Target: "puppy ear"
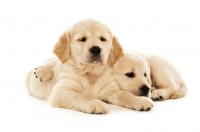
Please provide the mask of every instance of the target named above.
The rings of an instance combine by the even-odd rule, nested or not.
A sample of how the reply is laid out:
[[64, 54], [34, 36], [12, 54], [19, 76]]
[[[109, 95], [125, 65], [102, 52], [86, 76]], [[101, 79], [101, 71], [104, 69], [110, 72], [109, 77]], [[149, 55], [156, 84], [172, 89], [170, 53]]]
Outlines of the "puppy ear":
[[113, 45], [108, 61], [108, 64], [111, 66], [113, 66], [118, 59], [124, 55], [123, 53], [123, 49], [115, 36], [113, 36], [112, 46]]
[[69, 42], [70, 44], [70, 35], [68, 31], [66, 32], [64, 32], [60, 37], [58, 41], [54, 47], [53, 52], [58, 58], [62, 63], [68, 62], [66, 61], [69, 59], [70, 55]]
[[147, 81], [150, 86], [152, 85], [152, 75], [150, 71], [150, 66], [149, 69], [149, 75], [147, 75]]
[[151, 86], [152, 85], [151, 78], [152, 77], [148, 77], [147, 80], [148, 84]]

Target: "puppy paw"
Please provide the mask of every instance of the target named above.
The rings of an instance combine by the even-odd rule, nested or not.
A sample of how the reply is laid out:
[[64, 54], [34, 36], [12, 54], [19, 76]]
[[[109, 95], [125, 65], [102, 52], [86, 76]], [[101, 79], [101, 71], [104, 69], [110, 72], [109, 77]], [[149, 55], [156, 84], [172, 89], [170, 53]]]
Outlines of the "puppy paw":
[[151, 110], [153, 106], [153, 102], [150, 98], [144, 97], [138, 97], [136, 101], [135, 99], [135, 102], [133, 106], [133, 109], [139, 111], [147, 111]]
[[39, 82], [44, 82], [51, 79], [53, 77], [52, 72], [53, 71], [51, 71], [47, 68], [43, 66], [38, 66], [40, 67], [35, 68], [34, 73], [35, 77], [39, 79], [41, 81]]
[[167, 99], [168, 93], [168, 91], [163, 89], [157, 89], [153, 91], [151, 95], [152, 100], [157, 101], [161, 101]]
[[105, 114], [109, 111], [108, 110], [106, 103], [103, 102], [97, 99], [94, 99], [88, 102], [87, 103], [85, 106], [85, 112], [91, 114]]

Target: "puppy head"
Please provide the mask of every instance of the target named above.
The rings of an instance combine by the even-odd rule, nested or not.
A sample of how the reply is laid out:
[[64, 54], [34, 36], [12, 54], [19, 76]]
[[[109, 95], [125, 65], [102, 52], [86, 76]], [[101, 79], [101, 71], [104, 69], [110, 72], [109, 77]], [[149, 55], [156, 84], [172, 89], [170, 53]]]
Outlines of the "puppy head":
[[53, 51], [63, 64], [64, 63], [71, 58], [77, 65], [81, 65], [86, 66], [91, 65], [93, 66], [109, 64], [112, 65], [116, 60], [122, 56], [122, 50], [120, 45], [116, 39], [112, 34], [109, 28], [105, 25], [97, 21], [90, 19], [88, 19], [80, 21], [74, 25], [67, 31], [61, 36], [59, 40], [55, 46]]
[[137, 96], [144, 96], [148, 97], [152, 96], [150, 94], [151, 81], [150, 76], [150, 69], [146, 61], [144, 60], [140, 57], [136, 55], [132, 55], [126, 54], [124, 56], [119, 59], [113, 67], [113, 69], [114, 77], [120, 89], [126, 91], [130, 92]]

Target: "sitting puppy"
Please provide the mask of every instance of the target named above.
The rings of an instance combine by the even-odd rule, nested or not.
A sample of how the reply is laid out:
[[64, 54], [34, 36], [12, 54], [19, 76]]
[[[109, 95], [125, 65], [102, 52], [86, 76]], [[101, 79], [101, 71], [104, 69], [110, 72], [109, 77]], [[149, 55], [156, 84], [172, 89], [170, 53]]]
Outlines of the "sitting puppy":
[[134, 56], [136, 54], [143, 58], [148, 64], [150, 68], [151, 73], [151, 77], [152, 87], [151, 85], [152, 93], [151, 97], [154, 101], [158, 101], [170, 99], [177, 99], [183, 97], [187, 94], [187, 87], [183, 79], [177, 69], [167, 60], [161, 57], [154, 55], [148, 55], [139, 53], [135, 53], [128, 51], [125, 52], [133, 55]]
[[[36, 97], [41, 99], [48, 100], [52, 107], [59, 107], [66, 108], [88, 113], [103, 114], [107, 113], [108, 111], [106, 104], [103, 102], [108, 102], [117, 105], [136, 110], [146, 111], [150, 110], [153, 106], [152, 100], [146, 97], [139, 97], [132, 94], [128, 92], [120, 90], [115, 80], [113, 75], [111, 66], [119, 59], [123, 56], [123, 51], [120, 45], [107, 26], [101, 23], [91, 19], [87, 19], [79, 22], [74, 25], [62, 35], [57, 43], [54, 48], [54, 52], [57, 58], [51, 58], [45, 62], [46, 67], [40, 66], [34, 73], [34, 68], [27, 74], [26, 81], [26, 86], [30, 94]], [[54, 72], [48, 72], [50, 68]]]

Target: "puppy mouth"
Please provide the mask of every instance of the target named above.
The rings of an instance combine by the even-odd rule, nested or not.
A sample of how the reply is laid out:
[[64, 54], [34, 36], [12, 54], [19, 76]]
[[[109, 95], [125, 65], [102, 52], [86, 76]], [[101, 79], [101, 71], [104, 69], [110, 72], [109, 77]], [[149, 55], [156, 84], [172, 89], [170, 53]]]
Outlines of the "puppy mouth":
[[88, 55], [88, 56], [83, 58], [81, 62], [81, 64], [86, 66], [87, 65], [94, 65], [92, 66], [104, 65], [104, 63], [103, 59], [101, 55]]
[[101, 56], [92, 56], [89, 62], [90, 63], [96, 64], [97, 63], [102, 63], [102, 61], [100, 57]]
[[150, 95], [149, 92], [144, 94], [144, 93], [141, 92], [136, 90], [132, 90], [131, 93], [136, 96], [147, 97], [151, 96]]
[[98, 66], [99, 64], [99, 66], [103, 65], [102, 61], [98, 59], [95, 59], [91, 60], [85, 63], [79, 63], [84, 66], [90, 65], [93, 66]]

